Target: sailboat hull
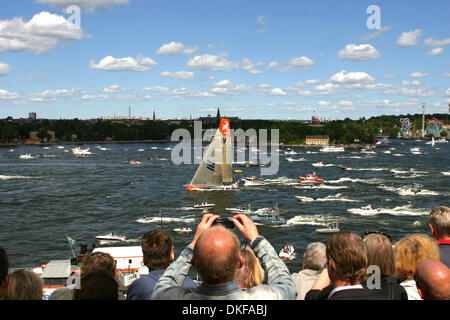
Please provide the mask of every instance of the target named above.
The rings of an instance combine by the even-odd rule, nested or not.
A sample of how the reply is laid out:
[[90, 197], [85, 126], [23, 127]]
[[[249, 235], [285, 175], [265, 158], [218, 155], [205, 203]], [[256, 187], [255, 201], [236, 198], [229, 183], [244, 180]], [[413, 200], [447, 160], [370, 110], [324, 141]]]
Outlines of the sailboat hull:
[[232, 185], [213, 186], [207, 186], [191, 185], [186, 185], [187, 191], [214, 191], [212, 190], [226, 191], [235, 189], [239, 188], [237, 184], [230, 184]]

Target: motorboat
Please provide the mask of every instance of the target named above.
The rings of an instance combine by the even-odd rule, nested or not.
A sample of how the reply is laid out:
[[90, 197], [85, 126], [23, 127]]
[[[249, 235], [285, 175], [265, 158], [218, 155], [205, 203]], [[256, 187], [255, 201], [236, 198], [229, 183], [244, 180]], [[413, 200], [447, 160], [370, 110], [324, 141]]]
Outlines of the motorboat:
[[349, 165], [343, 165], [341, 166], [338, 167], [344, 170], [353, 170], [353, 167]]
[[141, 164], [141, 162], [132, 160], [128, 161], [128, 164], [133, 165], [137, 165]]
[[416, 188], [409, 186], [403, 186], [398, 189], [397, 193], [402, 196], [414, 195], [419, 192]]
[[278, 206], [274, 206], [273, 208], [267, 208], [259, 209], [251, 213], [246, 215], [255, 222], [264, 224], [273, 225], [279, 225], [284, 224], [286, 223], [286, 219], [280, 215]]
[[126, 242], [126, 237], [121, 235], [115, 234], [111, 232], [112, 233], [110, 233], [103, 235], [96, 236], [95, 238], [100, 241], [100, 244], [105, 243]]
[[299, 178], [301, 182], [310, 183], [319, 183], [324, 182], [324, 180], [319, 178], [316, 174], [315, 172], [312, 174], [306, 174], [306, 176], [304, 177], [299, 177]]
[[324, 234], [335, 233], [340, 232], [340, 230], [336, 221], [335, 223], [331, 223], [329, 224], [324, 228], [319, 228], [315, 230], [318, 233], [326, 233]]
[[243, 183], [244, 181], [244, 186], [254, 186], [263, 185], [263, 179], [259, 178], [255, 176], [251, 177], [250, 177], [242, 179]]
[[374, 206], [370, 204], [369, 205], [358, 208], [351, 208], [346, 210], [349, 211], [349, 212], [357, 214], [369, 216], [371, 215], [375, 215], [381, 212], [379, 211], [381, 210], [374, 208]]
[[188, 233], [192, 232], [192, 229], [191, 228], [181, 227], [180, 228], [176, 228], [172, 230], [175, 232], [180, 233]]
[[310, 197], [302, 196], [295, 196], [299, 201], [303, 202], [307, 202], [314, 201], [314, 199]]
[[197, 209], [210, 208], [215, 206], [215, 204], [211, 204], [206, 202], [200, 202], [202, 203], [198, 203], [194, 204], [193, 208]]
[[290, 162], [297, 161], [303, 161], [306, 159], [304, 158], [300, 158], [296, 159], [292, 157], [288, 157], [286, 158], [285, 159], [285, 160]]
[[251, 209], [250, 203], [248, 206], [243, 206], [243, 205], [235, 207], [236, 208], [225, 208], [225, 210], [230, 211], [232, 211], [234, 213], [241, 213], [248, 214], [254, 212]]
[[343, 152], [345, 151], [344, 147], [327, 146], [325, 146], [318, 151], [323, 152]]
[[321, 162], [313, 163], [312, 166], [317, 167], [325, 167], [325, 165], [323, 161], [319, 161]]
[[236, 173], [240, 173], [244, 172], [240, 169], [237, 169], [232, 172]]
[[89, 148], [83, 149], [79, 148], [81, 147], [77, 147], [72, 149], [72, 153], [76, 156], [81, 157], [83, 157], [87, 155], [91, 154], [91, 151], [90, 153]]
[[284, 152], [285, 155], [295, 155], [299, 154], [299, 153], [290, 148], [287, 148]]
[[21, 155], [18, 157], [21, 159], [33, 159], [34, 157], [29, 153]]
[[286, 244], [280, 251], [279, 253], [279, 257], [283, 259], [291, 260], [295, 259], [295, 255], [296, 257], [294, 246], [290, 244]]
[[152, 218], [150, 217], [144, 216], [139, 217], [137, 220], [136, 218], [136, 222], [141, 223], [148, 223], [152, 222]]
[[142, 152], [146, 150], [143, 148], [137, 148], [137, 151]]

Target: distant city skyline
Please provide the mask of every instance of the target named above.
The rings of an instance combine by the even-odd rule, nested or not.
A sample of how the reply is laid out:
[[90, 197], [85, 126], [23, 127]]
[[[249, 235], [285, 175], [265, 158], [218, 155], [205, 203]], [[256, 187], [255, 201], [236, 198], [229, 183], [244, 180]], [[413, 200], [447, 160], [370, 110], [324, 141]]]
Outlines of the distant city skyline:
[[0, 9], [0, 117], [26, 118], [34, 111], [40, 119], [87, 119], [128, 115], [130, 105], [133, 116], [152, 118], [154, 110], [158, 119], [215, 116], [219, 107], [223, 116], [234, 116], [244, 119], [291, 119], [306, 120], [316, 116], [335, 119], [421, 113], [423, 103], [427, 114], [448, 112], [450, 99], [450, 24], [448, 17], [450, 2], [445, 0], [431, 1], [327, 1], [209, 0], [186, 1], [128, 0], [20, 0], [1, 2]]

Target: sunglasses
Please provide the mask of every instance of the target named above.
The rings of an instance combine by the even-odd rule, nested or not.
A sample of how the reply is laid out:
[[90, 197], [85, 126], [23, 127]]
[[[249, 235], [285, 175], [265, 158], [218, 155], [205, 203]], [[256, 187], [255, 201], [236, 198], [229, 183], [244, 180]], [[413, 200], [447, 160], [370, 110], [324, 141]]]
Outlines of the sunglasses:
[[368, 231], [361, 235], [362, 239], [363, 239], [369, 235], [372, 234], [378, 234], [382, 235], [386, 237], [391, 241], [392, 240], [390, 235], [381, 231], [377, 230], [373, 230], [375, 231]]

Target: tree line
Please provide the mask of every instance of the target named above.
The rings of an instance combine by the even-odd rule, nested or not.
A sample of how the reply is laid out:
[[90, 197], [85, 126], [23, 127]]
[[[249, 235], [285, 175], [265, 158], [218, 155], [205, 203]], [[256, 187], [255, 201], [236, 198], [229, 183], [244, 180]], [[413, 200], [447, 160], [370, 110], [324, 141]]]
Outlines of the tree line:
[[[76, 119], [70, 120], [42, 120], [32, 121], [0, 120], [0, 143], [21, 143], [30, 137], [30, 131], [38, 131], [38, 138], [44, 141], [48, 136], [47, 130], [55, 131], [55, 139], [59, 142], [141, 141], [146, 140], [170, 140], [172, 132], [179, 128], [187, 129], [193, 136], [193, 121], [185, 120], [176, 123], [162, 120], [152, 120], [128, 123], [124, 121], [120, 122], [106, 120], [88, 121]], [[421, 130], [422, 124], [422, 114], [396, 116], [388, 115], [352, 120], [348, 118], [341, 120], [326, 122], [319, 126], [314, 126], [296, 121], [248, 120], [236, 120], [231, 123], [232, 129], [255, 129], [257, 133], [259, 129], [268, 129], [270, 135], [270, 129], [278, 129], [281, 144], [301, 144], [305, 142], [306, 136], [313, 135], [328, 135], [331, 143], [340, 144], [349, 144], [358, 141], [365, 143], [371, 143], [380, 130], [391, 138], [396, 138], [401, 128], [400, 118], [409, 118], [411, 122], [411, 131]], [[425, 115], [427, 119], [438, 119], [448, 124], [448, 114]], [[202, 125], [203, 129], [217, 128], [218, 121]]]

